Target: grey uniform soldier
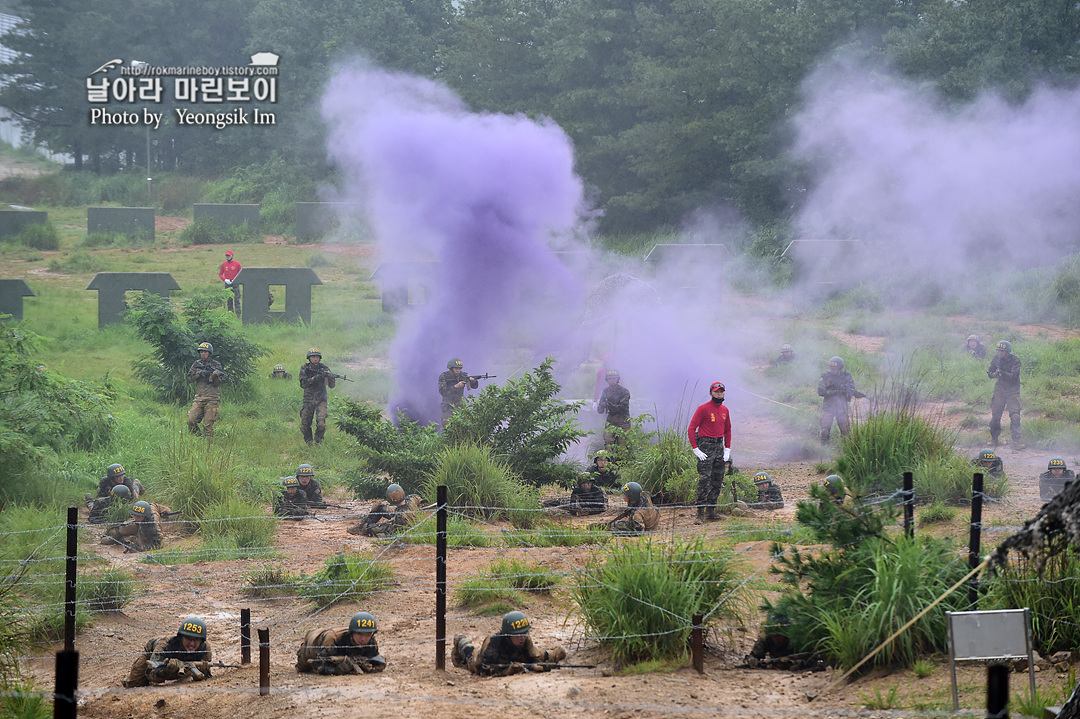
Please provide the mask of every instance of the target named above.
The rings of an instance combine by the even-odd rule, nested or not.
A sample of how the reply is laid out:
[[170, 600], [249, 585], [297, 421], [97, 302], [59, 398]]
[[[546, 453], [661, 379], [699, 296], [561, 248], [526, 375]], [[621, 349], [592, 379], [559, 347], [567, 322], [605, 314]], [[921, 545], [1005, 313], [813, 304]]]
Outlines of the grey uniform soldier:
[[439, 375], [438, 382], [438, 389], [441, 396], [441, 424], [444, 425], [463, 399], [466, 386], [471, 389], [478, 389], [478, 380], [463, 373], [463, 362], [458, 358], [452, 358], [447, 363], [447, 371]]
[[309, 464], [300, 464], [297, 470], [296, 477], [300, 485], [300, 488], [304, 495], [307, 506], [318, 508], [326, 508], [327, 505], [324, 500], [320, 483], [315, 479], [313, 467]]
[[1001, 430], [1001, 418], [1003, 413], [1007, 408], [1010, 418], [1010, 428], [1012, 440], [1015, 449], [1024, 449], [1021, 440], [1021, 419], [1020, 384], [1021, 362], [1019, 358], [1011, 353], [1011, 343], [1002, 339], [996, 346], [996, 356], [991, 360], [987, 373], [989, 378], [996, 380], [991, 403], [991, 418], [989, 426], [993, 447], [997, 447]]
[[460, 635], [455, 637], [452, 653], [452, 661], [455, 667], [464, 668], [473, 673], [482, 676], [507, 676], [527, 671], [540, 672], [550, 671], [552, 665], [564, 660], [567, 654], [561, 646], [551, 650], [539, 650], [529, 637], [530, 624], [525, 614], [519, 611], [511, 611], [503, 617], [500, 633], [486, 638], [478, 651], [466, 636]]
[[822, 415], [820, 422], [820, 441], [823, 446], [829, 442], [832, 424], [835, 420], [842, 436], [846, 437], [850, 430], [849, 403], [852, 397], [863, 398], [867, 395], [856, 390], [851, 373], [844, 370], [844, 362], [842, 358], [835, 356], [829, 359], [829, 369], [820, 377], [817, 392], [823, 399]]
[[380, 654], [375, 637], [377, 630], [376, 618], [368, 612], [358, 612], [352, 618], [348, 627], [315, 629], [308, 632], [297, 653], [297, 671], [331, 675], [370, 673], [383, 671], [388, 663]]
[[103, 544], [118, 544], [125, 547], [125, 553], [138, 553], [160, 548], [163, 542], [160, 527], [161, 517], [160, 510], [148, 502], [141, 500], [136, 502], [131, 509], [131, 519], [121, 524], [109, 527], [102, 541]]
[[187, 617], [181, 624], [175, 636], [152, 639], [145, 645], [142, 655], [134, 662], [127, 679], [122, 682], [125, 688], [143, 687], [151, 683], [160, 683], [189, 676], [194, 682], [210, 678], [211, 647], [206, 640], [207, 630], [205, 622], [197, 617]]
[[631, 392], [620, 384], [621, 378], [620, 373], [616, 370], [610, 369], [606, 371], [605, 378], [608, 386], [604, 389], [595, 407], [598, 413], [607, 415], [604, 433], [605, 447], [610, 450], [617, 445], [626, 445], [626, 435], [621, 435], [615, 429], [626, 431], [631, 430], [630, 411]]
[[[322, 443], [325, 434], [328, 413], [327, 400], [327, 388], [335, 388], [337, 379], [333, 377], [330, 368], [323, 364], [321, 351], [315, 347], [310, 347], [307, 354], [307, 362], [299, 371], [299, 382], [304, 391], [301, 415], [301, 428], [304, 440], [308, 445]], [[311, 430], [313, 417], [316, 425], [314, 437]]]
[[397, 484], [390, 484], [385, 492], [386, 502], [380, 501], [372, 509], [359, 523], [347, 529], [348, 533], [362, 536], [381, 537], [399, 533], [407, 526], [410, 515], [418, 510], [421, 505], [421, 496], [414, 494], [406, 496], [402, 487]]
[[203, 433], [208, 437], [212, 437], [214, 432], [213, 427], [218, 417], [221, 385], [227, 378], [220, 363], [212, 358], [214, 348], [210, 342], [201, 342], [197, 348], [199, 359], [194, 362], [187, 373], [187, 381], [196, 385], [195, 396], [187, 417], [188, 428], [193, 433], [199, 433], [201, 421]]

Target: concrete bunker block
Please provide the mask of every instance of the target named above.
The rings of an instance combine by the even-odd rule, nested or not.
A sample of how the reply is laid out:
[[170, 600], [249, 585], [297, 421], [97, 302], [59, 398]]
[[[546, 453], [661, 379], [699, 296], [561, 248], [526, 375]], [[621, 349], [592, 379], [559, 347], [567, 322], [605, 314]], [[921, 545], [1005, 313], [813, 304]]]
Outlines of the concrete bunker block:
[[85, 289], [98, 291], [99, 314], [99, 328], [122, 321], [122, 313], [127, 309], [125, 305], [125, 292], [130, 291], [147, 291], [168, 299], [170, 291], [181, 289], [171, 274], [160, 272], [99, 272]]
[[[279, 319], [289, 322], [301, 320], [306, 323], [311, 322], [311, 286], [324, 284], [311, 268], [301, 267], [286, 268], [280, 267], [243, 267], [232, 283], [242, 287], [243, 304], [242, 309], [242, 320], [245, 325]], [[270, 289], [271, 285], [284, 285], [286, 296], [284, 312], [270, 312], [269, 307]]]
[[155, 235], [155, 209], [151, 207], [87, 207], [87, 234], [102, 233], [120, 233], [130, 236], [139, 236], [148, 235], [150, 243], [154, 241]]
[[362, 208], [361, 203], [341, 202], [297, 202], [295, 208], [295, 231], [297, 240], [318, 240], [340, 226], [343, 218], [347, 219], [359, 215]]
[[33, 224], [45, 223], [48, 219], [48, 213], [44, 211], [24, 210], [0, 210], [0, 240], [8, 240], [12, 239], [29, 226]]
[[23, 298], [35, 296], [23, 279], [0, 279], [0, 313], [9, 314], [12, 319], [19, 320], [23, 319]]

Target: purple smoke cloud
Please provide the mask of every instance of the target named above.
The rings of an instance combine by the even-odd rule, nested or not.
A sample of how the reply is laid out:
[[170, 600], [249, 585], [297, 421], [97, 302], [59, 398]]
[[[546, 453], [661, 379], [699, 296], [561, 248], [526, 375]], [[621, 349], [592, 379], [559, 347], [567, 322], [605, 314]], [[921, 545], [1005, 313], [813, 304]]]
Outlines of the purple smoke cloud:
[[805, 246], [825, 265], [841, 263], [864, 278], [927, 277], [953, 284], [969, 266], [974, 277], [989, 267], [1026, 267], [1047, 264], [1073, 251], [1080, 234], [1080, 91], [1038, 88], [1023, 105], [1011, 105], [993, 95], [984, 95], [966, 108], [951, 109], [925, 87], [894, 78], [882, 70], [840, 61], [821, 68], [805, 84], [806, 107], [795, 122], [798, 135], [794, 155], [811, 165], [812, 185], [797, 221], [801, 237], [863, 239], [869, 251], [854, 253], [851, 246], [819, 244]]

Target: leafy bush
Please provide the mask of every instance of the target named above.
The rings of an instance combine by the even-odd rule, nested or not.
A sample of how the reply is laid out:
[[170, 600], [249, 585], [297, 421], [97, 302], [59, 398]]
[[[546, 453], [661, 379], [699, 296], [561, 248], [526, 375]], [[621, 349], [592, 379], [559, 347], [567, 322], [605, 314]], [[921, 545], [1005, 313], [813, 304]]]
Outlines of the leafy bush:
[[491, 447], [493, 454], [504, 458], [512, 471], [530, 484], [538, 485], [559, 481], [573, 475], [573, 469], [550, 462], [563, 454], [572, 443], [588, 434], [577, 426], [576, 415], [582, 403], [565, 403], [557, 398], [561, 387], [555, 380], [552, 371], [553, 359], [549, 356], [537, 368], [518, 379], [508, 381], [505, 386], [490, 384], [477, 394], [468, 396], [449, 420], [444, 430], [446, 442], [450, 445], [472, 443]]
[[[336, 421], [339, 429], [357, 438], [359, 445], [355, 453], [362, 466], [370, 473], [386, 473], [408, 493], [420, 493], [428, 476], [435, 470], [438, 454], [442, 447], [442, 439], [434, 425], [422, 426], [403, 416], [399, 417], [398, 427], [384, 419], [377, 408], [342, 396]], [[346, 484], [358, 498], [381, 497], [388, 482], [368, 474], [354, 474], [346, 478]]]
[[62, 259], [54, 258], [49, 261], [48, 267], [51, 272], [70, 274], [76, 274], [105, 271], [109, 266], [107, 260], [100, 256], [92, 255], [84, 251], [78, 251], [67, 255]]
[[16, 236], [15, 241], [23, 246], [44, 251], [54, 251], [60, 249], [60, 236], [54, 224], [50, 220], [40, 223], [34, 223], [27, 226]]
[[740, 581], [730, 552], [697, 539], [692, 541], [677, 540], [671, 543], [636, 542], [610, 547], [578, 573], [572, 596], [585, 622], [587, 633], [597, 638], [619, 665], [638, 660], [681, 656], [685, 653], [692, 615], [698, 613], [708, 614], [711, 621], [739, 620], [744, 613]]
[[[895, 521], [897, 511], [892, 505], [837, 506], [822, 486], [812, 486], [810, 500], [797, 504], [796, 519], [810, 530], [818, 543], [830, 545], [816, 556], [790, 546], [787, 550], [775, 543], [771, 552], [778, 557], [771, 571], [779, 575], [784, 588], [779, 600], [762, 602], [768, 617], [767, 633], [786, 635], [794, 652], [814, 652], [843, 668], [850, 668], [966, 574], [966, 566], [945, 542], [922, 535], [916, 538], [886, 536], [885, 527]], [[923, 654], [946, 649], [945, 611], [965, 608], [967, 601], [963, 593], [954, 593], [875, 657], [874, 665], [909, 664]]]
[[999, 574], [986, 582], [989, 587], [982, 609], [1010, 609], [1026, 607], [1031, 608], [1033, 643], [1038, 652], [1044, 656], [1060, 651], [1074, 651], [1080, 641], [1080, 628], [1074, 620], [1080, 608], [1080, 554], [1072, 548], [1048, 558], [1040, 575], [1036, 560], [1017, 557]]
[[228, 379], [222, 390], [244, 391], [244, 384], [258, 372], [257, 361], [268, 353], [268, 349], [249, 341], [236, 327], [236, 316], [224, 309], [224, 299], [229, 290], [191, 297], [179, 316], [168, 299], [146, 292], [135, 298], [127, 315], [127, 322], [134, 326], [138, 336], [151, 344], [155, 349], [151, 355], [138, 358], [132, 362], [135, 376], [151, 385], [161, 399], [169, 401], [188, 401], [193, 395], [194, 385], [187, 382], [187, 371], [198, 356], [195, 348], [199, 342], [211, 342], [216, 350], [213, 358], [221, 362]]
[[435, 502], [437, 486], [446, 486], [448, 506], [473, 515], [494, 519], [506, 517], [516, 526], [527, 528], [539, 517], [539, 491], [535, 488], [524, 485], [514, 477], [508, 465], [500, 458], [494, 457], [492, 448], [466, 443], [445, 449], [439, 456], [435, 471], [425, 482], [424, 495], [428, 502]]
[[358, 598], [387, 586], [393, 579], [393, 570], [388, 563], [374, 560], [370, 553], [344, 552], [335, 555], [326, 560], [324, 567], [314, 575], [302, 577], [299, 583], [299, 594], [319, 607], [325, 607], [342, 600]]

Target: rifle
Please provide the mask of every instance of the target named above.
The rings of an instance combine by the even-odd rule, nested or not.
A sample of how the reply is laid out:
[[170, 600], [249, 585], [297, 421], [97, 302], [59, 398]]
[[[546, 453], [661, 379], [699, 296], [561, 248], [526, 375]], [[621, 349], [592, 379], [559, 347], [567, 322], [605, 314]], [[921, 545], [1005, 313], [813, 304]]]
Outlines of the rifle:
[[470, 380], [479, 380], [484, 379], [484, 380], [497, 378], [497, 376], [488, 374], [487, 372], [483, 374], [473, 375], [469, 375]]
[[327, 370], [323, 370], [320, 374], [325, 377], [336, 379], [340, 379], [346, 381], [352, 382], [355, 380], [348, 379], [345, 375], [337, 374]]
[[242, 665], [234, 664], [228, 664], [221, 661], [209, 662], [209, 666], [213, 667], [222, 668], [242, 668]]
[[169, 512], [161, 512], [160, 515], [163, 518], [168, 518], [174, 516], [181, 515], [183, 514], [182, 510], [176, 510]]
[[[558, 662], [532, 662], [528, 663], [520, 663], [527, 671], [530, 666], [539, 666], [546, 670], [568, 668], [584, 668], [595, 669], [598, 665], [560, 663]], [[501, 665], [485, 665], [489, 668], [494, 669], [505, 669], [512, 668], [515, 664], [503, 664]]]

